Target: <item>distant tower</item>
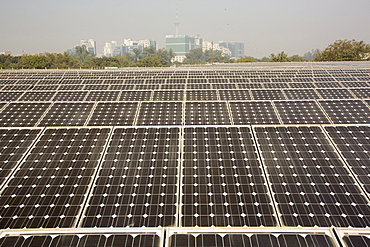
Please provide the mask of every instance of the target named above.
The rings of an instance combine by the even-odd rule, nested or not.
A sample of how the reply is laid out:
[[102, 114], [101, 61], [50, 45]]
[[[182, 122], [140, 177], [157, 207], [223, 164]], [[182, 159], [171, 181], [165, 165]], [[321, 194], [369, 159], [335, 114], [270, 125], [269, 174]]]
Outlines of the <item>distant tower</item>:
[[178, 2], [176, 0], [176, 21], [174, 22], [176, 30], [176, 36], [179, 35], [179, 27], [180, 23], [178, 19], [178, 13], [177, 15], [178, 11], [177, 6], [178, 6]]

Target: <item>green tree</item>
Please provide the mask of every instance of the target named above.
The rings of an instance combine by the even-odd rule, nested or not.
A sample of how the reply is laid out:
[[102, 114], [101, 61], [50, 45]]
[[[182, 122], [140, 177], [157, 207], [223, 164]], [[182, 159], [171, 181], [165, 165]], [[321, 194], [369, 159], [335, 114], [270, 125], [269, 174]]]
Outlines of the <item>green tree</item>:
[[156, 56], [156, 48], [152, 46], [148, 46], [150, 47], [145, 47], [142, 52], [141, 57], [141, 58], [152, 57]]
[[155, 56], [160, 58], [161, 60], [162, 65], [166, 66], [170, 66], [172, 64], [172, 60], [175, 56], [175, 54], [171, 48], [168, 52], [166, 49], [160, 49], [156, 51], [156, 55]]
[[93, 53], [88, 51], [87, 47], [84, 45], [80, 46], [76, 46], [75, 49], [75, 55], [74, 55], [76, 59], [78, 59], [81, 64], [85, 62], [86, 59], [90, 57], [94, 57], [96, 55]]
[[139, 48], [134, 48], [133, 51], [134, 55], [135, 53], [135, 58], [134, 62], [137, 62], [139, 60], [142, 53], [142, 50], [138, 49]]
[[289, 61], [296, 62], [301, 62], [306, 61], [304, 58], [298, 55], [294, 55], [289, 58], [291, 60]]
[[44, 56], [34, 55], [28, 55], [22, 57], [21, 62], [22, 67], [28, 69], [39, 69], [50, 68], [51, 62], [50, 64], [50, 60], [46, 57]]
[[76, 58], [66, 52], [62, 54], [60, 53], [46, 53], [45, 56], [49, 59], [50, 63], [50, 68], [58, 68], [62, 69], [73, 68], [78, 68], [79, 66], [79, 62]]
[[202, 64], [206, 63], [206, 58], [202, 49], [201, 48], [197, 48], [190, 51], [186, 54], [186, 57], [183, 62], [185, 64]]
[[256, 58], [249, 56], [245, 56], [243, 57], [242, 57], [236, 60], [235, 62], [238, 63], [243, 63], [252, 62], [256, 62], [257, 60]]
[[139, 67], [161, 67], [164, 65], [161, 63], [161, 59], [158, 57], [147, 57], [142, 59], [141, 59], [135, 64]]
[[370, 45], [363, 42], [364, 41], [348, 40], [338, 40], [331, 44], [324, 50], [315, 57], [315, 61], [363, 61], [365, 60], [370, 61]]
[[273, 62], [289, 62], [291, 61], [287, 54], [284, 51], [280, 52], [280, 53], [276, 55], [272, 53], [270, 56], [270, 61]]

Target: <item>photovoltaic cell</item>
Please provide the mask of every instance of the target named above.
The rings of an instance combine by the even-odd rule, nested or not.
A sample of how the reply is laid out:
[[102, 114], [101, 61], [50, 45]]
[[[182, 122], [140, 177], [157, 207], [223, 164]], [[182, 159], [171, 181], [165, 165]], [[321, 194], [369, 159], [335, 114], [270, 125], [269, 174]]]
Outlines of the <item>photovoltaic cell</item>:
[[119, 101], [148, 101], [150, 100], [151, 92], [152, 91], [121, 91], [121, 93]]
[[333, 88], [329, 89], [316, 89], [323, 99], [349, 99], [354, 98], [351, 94], [347, 89], [336, 89]]
[[0, 125], [3, 127], [30, 127], [34, 126], [38, 122], [41, 117], [51, 104], [52, 103], [11, 103], [5, 107], [0, 113]]
[[105, 102], [107, 103], [99, 102], [96, 106], [90, 119], [87, 125], [94, 126], [129, 126], [133, 125], [137, 108], [138, 102]]
[[281, 90], [259, 90], [255, 89], [257, 90], [251, 90], [253, 99], [256, 100], [280, 100], [285, 99], [285, 97], [282, 92]]
[[90, 91], [86, 99], [86, 101], [117, 101], [120, 93], [120, 91]]
[[239, 125], [262, 124], [279, 124], [279, 120], [273, 108], [272, 102], [264, 101], [257, 101], [259, 102], [251, 101], [247, 101], [245, 102], [229, 102], [230, 109], [232, 116], [234, 124]]
[[273, 101], [274, 104], [279, 114], [281, 119], [284, 124], [330, 124], [329, 120], [327, 119], [325, 115], [321, 110], [319, 106], [313, 101]]
[[334, 126], [332, 127], [328, 126], [324, 128], [335, 144], [340, 153], [347, 163], [356, 177], [360, 182], [369, 194], [370, 192], [370, 169], [369, 165], [370, 155], [370, 126]]
[[263, 162], [266, 168], [274, 197], [281, 214], [282, 223], [286, 226], [298, 226], [311, 227], [315, 226], [326, 227], [334, 226], [339, 227], [365, 227], [370, 225], [370, 208], [369, 203], [329, 142], [319, 127], [301, 126], [285, 127], [255, 127], [257, 142]]
[[182, 207], [182, 226], [191, 227], [197, 226], [202, 227], [209, 227], [213, 226], [224, 227], [231, 226], [235, 227], [248, 226], [275, 226], [276, 223], [259, 161], [249, 128], [221, 128], [185, 128], [184, 141]]
[[54, 103], [48, 112], [47, 112], [38, 125], [39, 126], [83, 126], [85, 123], [93, 107], [94, 103], [89, 103], [75, 102], [73, 103]]
[[41, 129], [8, 129], [0, 128], [0, 162], [1, 166], [0, 167], [0, 180], [2, 184], [18, 164], [26, 153], [28, 149], [41, 131]]
[[16, 91], [18, 92], [10, 91], [12, 92], [0, 92], [0, 101], [15, 101], [25, 92], [20, 92]]
[[251, 99], [250, 92], [249, 90], [219, 90], [220, 99], [223, 100], [249, 100]]
[[314, 89], [286, 89], [288, 90], [283, 90], [288, 99], [318, 99], [320, 98], [318, 94], [316, 93]]
[[310, 235], [302, 234], [303, 235], [295, 234], [236, 234], [216, 234], [206, 233], [204, 234], [176, 234], [171, 237], [170, 241], [171, 247], [192, 247], [190, 246], [199, 247], [236, 247], [234, 246], [243, 247], [288, 247], [333, 247], [335, 246], [332, 239], [326, 235], [314, 234]]
[[137, 125], [182, 125], [182, 102], [142, 102], [140, 108], [137, 119]]
[[231, 124], [227, 108], [226, 102], [186, 102], [185, 120], [186, 125], [227, 125]]
[[71, 234], [56, 235], [50, 236], [45, 235], [35, 236], [11, 236], [0, 239], [0, 246], [29, 247], [49, 246], [52, 247], [70, 247], [74, 246], [83, 247], [88, 247], [92, 246], [97, 247], [135, 247], [139, 246], [146, 247], [160, 247], [159, 242], [159, 238], [157, 235], [143, 234], [124, 234], [118, 233], [100, 235], [98, 234], [92, 234], [88, 235], [82, 234], [75, 235]]
[[319, 103], [325, 111], [330, 118], [334, 124], [363, 124], [370, 123], [370, 110], [362, 101], [358, 100], [328, 100], [324, 101], [319, 99]]
[[31, 92], [26, 92], [17, 100], [22, 101], [50, 101], [53, 97], [55, 93], [55, 91], [29, 91]]
[[180, 90], [174, 90], [170, 91], [154, 91], [153, 97], [153, 101], [182, 101], [184, 97], [184, 91]]
[[345, 236], [343, 239], [346, 244], [347, 247], [369, 247], [370, 245], [370, 236], [368, 235], [353, 235], [351, 236]]
[[186, 100], [188, 101], [205, 100], [217, 100], [217, 91], [215, 90], [195, 90], [191, 91], [186, 91]]
[[55, 95], [53, 99], [53, 101], [84, 101], [84, 100], [89, 92], [87, 91], [58, 91]]
[[21, 169], [17, 171], [1, 192], [0, 203], [1, 207], [0, 212], [1, 219], [0, 224], [0, 228], [39, 228], [72, 227], [85, 196], [88, 185], [97, 166], [110, 129], [74, 128], [76, 129], [47, 129], [41, 136], [24, 160], [21, 165]]
[[175, 226], [177, 193], [177, 174], [179, 154], [179, 128], [116, 128], [100, 169], [87, 209], [83, 222], [83, 227], [142, 227]]

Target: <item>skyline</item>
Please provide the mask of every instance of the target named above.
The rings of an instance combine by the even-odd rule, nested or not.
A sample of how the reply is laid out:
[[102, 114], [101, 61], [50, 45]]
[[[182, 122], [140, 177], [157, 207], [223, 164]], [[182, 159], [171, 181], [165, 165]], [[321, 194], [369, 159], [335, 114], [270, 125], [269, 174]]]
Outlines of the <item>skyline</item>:
[[[301, 55], [316, 48], [323, 49], [338, 39], [355, 39], [370, 43], [370, 32], [364, 32], [370, 22], [370, 16], [366, 13], [370, 6], [370, 1], [360, 0], [353, 2], [328, 0], [322, 3], [317, 0], [307, 1], [286, 0], [278, 2], [270, 0], [264, 0], [257, 2], [237, 0], [224, 1], [216, 0], [206, 0], [201, 2], [192, 0], [187, 1], [179, 0], [177, 10], [180, 22], [179, 34], [191, 35], [195, 36], [199, 34], [204, 40], [216, 42], [221, 40], [230, 41], [236, 41], [245, 43], [245, 55], [252, 56], [259, 58], [283, 51], [291, 55], [297, 54]], [[92, 38], [97, 41], [98, 54], [102, 54], [104, 44], [113, 40], [120, 42], [125, 38], [138, 39], [156, 39], [159, 48], [163, 48], [165, 44], [165, 36], [169, 34], [175, 34], [176, 6], [176, 0], [159, 0], [155, 1], [143, 0], [139, 2], [114, 0], [107, 2], [95, 0], [81, 0], [77, 2], [67, 0], [62, 2], [39, 0], [27, 1], [23, 0], [3, 1], [0, 11], [0, 51], [10, 51], [14, 54], [21, 54], [23, 49], [26, 53], [63, 52], [74, 46], [82, 39]]]

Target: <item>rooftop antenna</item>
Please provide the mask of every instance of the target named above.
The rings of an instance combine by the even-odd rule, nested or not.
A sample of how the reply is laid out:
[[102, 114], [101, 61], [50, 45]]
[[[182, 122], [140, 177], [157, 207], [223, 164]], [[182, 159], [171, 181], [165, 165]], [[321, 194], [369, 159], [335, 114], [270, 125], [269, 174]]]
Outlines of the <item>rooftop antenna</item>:
[[180, 35], [179, 34], [179, 27], [180, 23], [178, 19], [178, 1], [176, 1], [176, 21], [174, 22], [176, 29], [176, 36]]

